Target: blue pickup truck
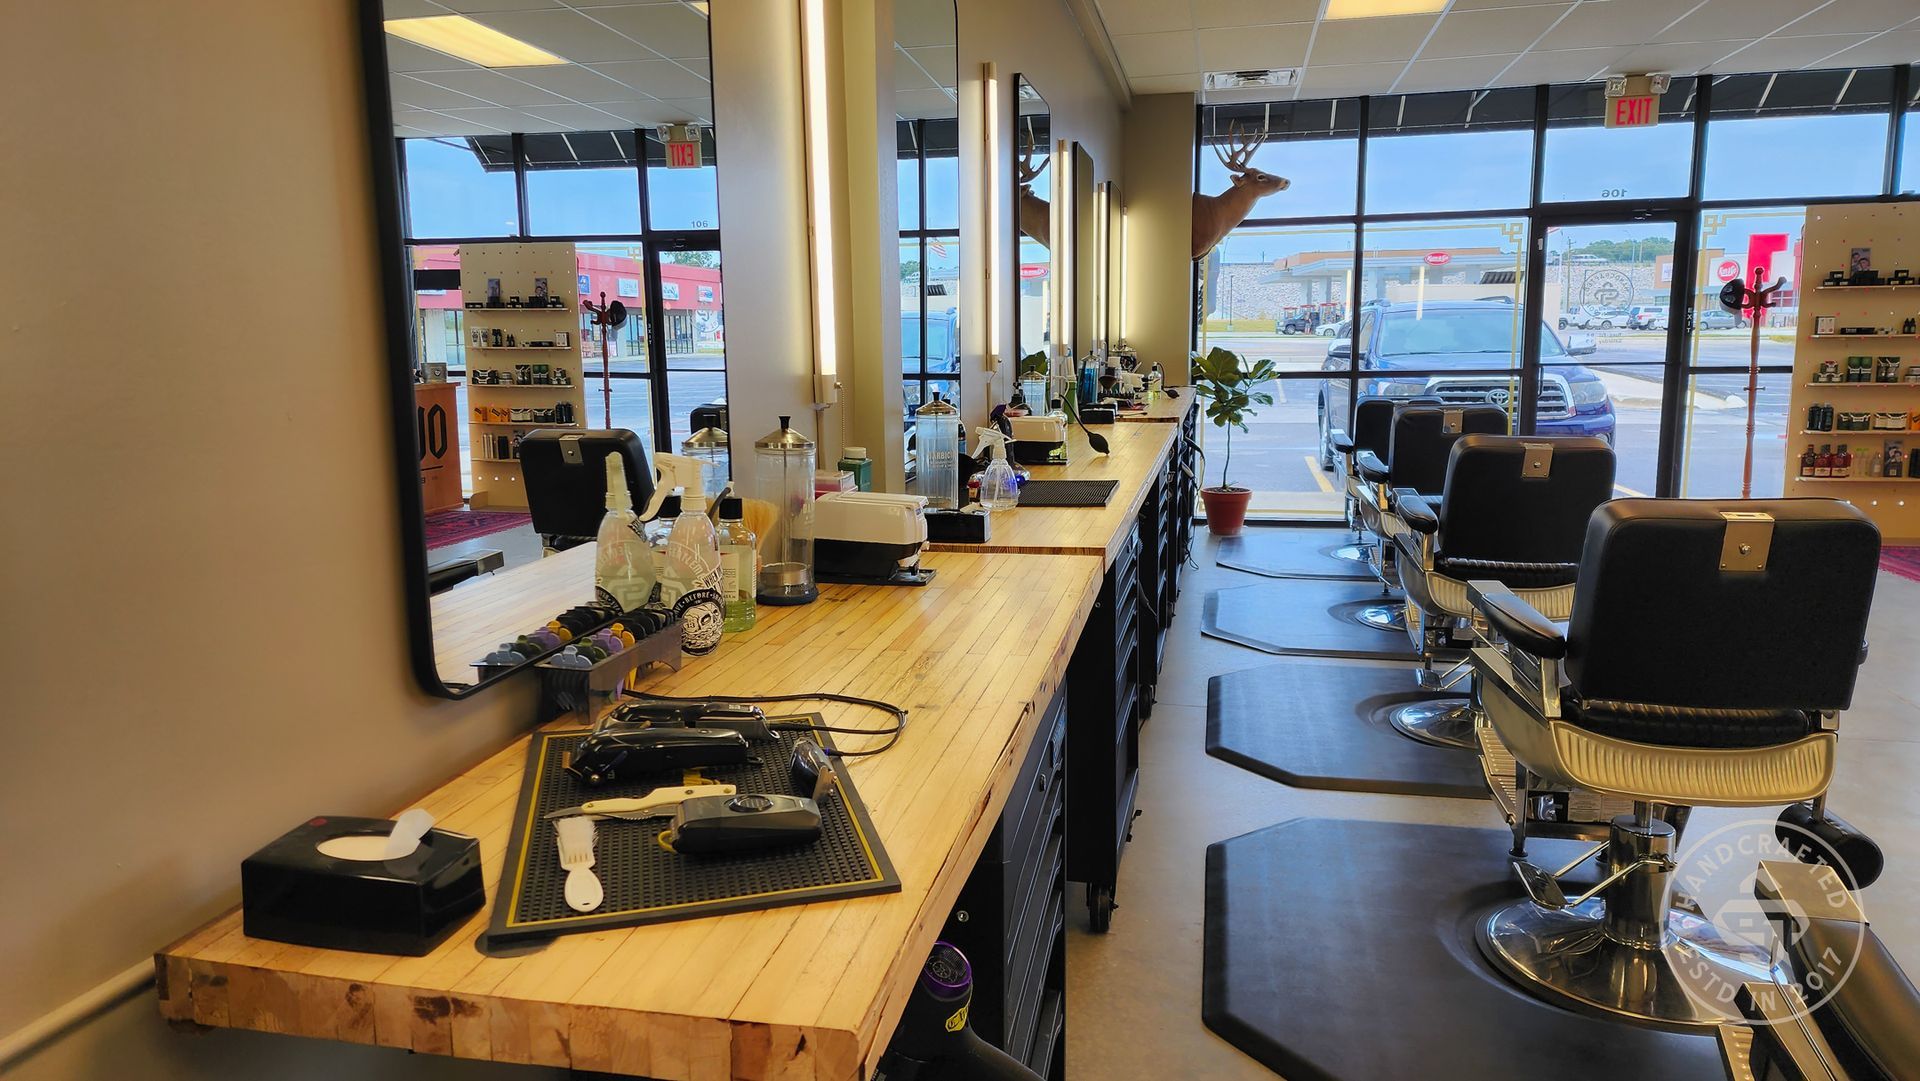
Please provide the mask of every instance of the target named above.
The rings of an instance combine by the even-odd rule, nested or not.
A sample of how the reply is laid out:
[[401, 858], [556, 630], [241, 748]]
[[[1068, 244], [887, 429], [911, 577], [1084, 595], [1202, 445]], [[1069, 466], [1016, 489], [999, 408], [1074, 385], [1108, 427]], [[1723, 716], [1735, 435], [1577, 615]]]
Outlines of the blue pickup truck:
[[[1356, 384], [1360, 396], [1435, 397], [1450, 405], [1498, 405], [1517, 418], [1519, 402], [1516, 335], [1523, 325], [1512, 304], [1502, 301], [1437, 301], [1418, 305], [1410, 303], [1373, 303], [1360, 312], [1358, 380], [1322, 380], [1318, 403], [1321, 465], [1330, 471], [1334, 466], [1329, 430], [1349, 418]], [[1539, 434], [1599, 436], [1613, 442], [1616, 421], [1613, 403], [1599, 375], [1569, 358], [1595, 352], [1590, 338], [1570, 350], [1544, 322], [1541, 327], [1541, 382], [1535, 431]], [[1322, 370], [1341, 373], [1347, 370], [1353, 343], [1343, 336], [1330, 345]]]

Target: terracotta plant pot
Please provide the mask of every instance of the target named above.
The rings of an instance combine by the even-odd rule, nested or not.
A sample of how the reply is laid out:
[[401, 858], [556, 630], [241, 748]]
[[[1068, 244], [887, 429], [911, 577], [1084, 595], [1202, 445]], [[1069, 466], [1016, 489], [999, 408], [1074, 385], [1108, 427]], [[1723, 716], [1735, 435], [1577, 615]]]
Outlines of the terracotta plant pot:
[[1252, 493], [1250, 489], [1235, 487], [1207, 487], [1200, 490], [1201, 497], [1205, 508], [1209, 532], [1214, 536], [1225, 537], [1238, 536], [1242, 531]]

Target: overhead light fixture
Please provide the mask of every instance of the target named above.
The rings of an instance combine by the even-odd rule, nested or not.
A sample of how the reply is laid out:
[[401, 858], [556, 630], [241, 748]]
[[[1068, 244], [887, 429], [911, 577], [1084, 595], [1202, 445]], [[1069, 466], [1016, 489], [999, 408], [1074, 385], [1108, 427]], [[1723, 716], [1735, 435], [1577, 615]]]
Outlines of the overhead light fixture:
[[1329, 0], [1324, 18], [1330, 20], [1359, 19], [1394, 16], [1438, 13], [1446, 7], [1448, 0]]
[[1219, 91], [1266, 88], [1285, 88], [1295, 86], [1299, 80], [1299, 68], [1282, 68], [1206, 72], [1202, 88], [1208, 91]]
[[837, 361], [838, 339], [834, 249], [835, 231], [833, 204], [825, 0], [802, 0], [802, 28], [805, 67], [803, 97], [807, 145], [808, 188], [807, 192], [812, 249], [812, 269], [815, 316], [815, 361], [814, 400], [817, 407], [829, 406], [837, 402]]
[[385, 20], [384, 27], [387, 33], [422, 46], [486, 68], [506, 68], [566, 64], [566, 60], [538, 47], [493, 29], [465, 16], [447, 15]]

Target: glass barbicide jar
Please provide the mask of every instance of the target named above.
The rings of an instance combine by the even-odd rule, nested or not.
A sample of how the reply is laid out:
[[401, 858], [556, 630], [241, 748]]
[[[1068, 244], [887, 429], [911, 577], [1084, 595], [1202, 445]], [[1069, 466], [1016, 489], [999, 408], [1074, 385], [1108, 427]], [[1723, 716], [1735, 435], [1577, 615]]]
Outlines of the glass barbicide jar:
[[815, 443], [790, 428], [790, 416], [781, 416], [779, 429], [754, 442], [756, 500], [764, 505], [757, 510], [761, 517], [771, 512], [771, 519], [760, 532], [761, 567], [757, 579], [756, 599], [762, 604], [791, 606], [808, 603], [817, 597], [813, 547], [816, 452]]

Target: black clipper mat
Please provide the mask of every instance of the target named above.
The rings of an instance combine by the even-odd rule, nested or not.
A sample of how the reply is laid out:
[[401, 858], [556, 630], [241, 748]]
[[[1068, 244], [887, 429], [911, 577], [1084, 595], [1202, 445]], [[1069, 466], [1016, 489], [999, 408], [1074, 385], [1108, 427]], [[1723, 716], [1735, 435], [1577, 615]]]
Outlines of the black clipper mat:
[[1343, 528], [1280, 528], [1248, 526], [1239, 536], [1220, 539], [1215, 549], [1216, 565], [1267, 577], [1348, 580], [1375, 580], [1368, 561], [1374, 545], [1353, 540], [1351, 532]]
[[1030, 480], [1020, 487], [1018, 505], [1026, 507], [1101, 507], [1107, 504], [1118, 484], [1118, 480]]
[[[1206, 1027], [1289, 1081], [1483, 1081], [1522, 1074], [1564, 1081], [1694, 1081], [1726, 1077], [1715, 1036], [1669, 1033], [1573, 1012], [1532, 997], [1494, 971], [1477, 946], [1474, 928], [1487, 913], [1524, 896], [1508, 867], [1508, 831], [1317, 819], [1286, 822], [1214, 844], [1207, 849], [1202, 1014]], [[1560, 866], [1587, 847], [1583, 842], [1529, 839], [1530, 857], [1544, 866]]]
[[1384, 595], [1378, 583], [1288, 579], [1214, 590], [1204, 600], [1202, 634], [1274, 654], [1385, 660], [1419, 660], [1405, 629], [1373, 626], [1361, 621], [1363, 613], [1404, 609], [1405, 600], [1399, 595]]
[[[563, 899], [566, 871], [560, 867], [555, 829], [544, 815], [594, 799], [638, 796], [662, 784], [695, 783], [678, 776], [589, 787], [562, 769], [562, 758], [589, 732], [581, 729], [534, 733], [486, 944], [487, 949], [569, 933], [693, 918], [898, 891], [901, 885], [841, 759], [831, 760], [839, 785], [822, 804], [823, 834], [811, 845], [732, 854], [681, 855], [666, 848], [661, 837], [671, 816], [644, 821], [599, 820], [593, 869], [605, 889], [602, 906], [592, 913], [576, 913]], [[799, 795], [789, 769], [794, 740], [810, 736], [826, 749], [833, 746], [829, 733], [781, 733], [779, 744], [755, 744], [756, 764], [699, 770], [704, 783], [731, 783], [741, 792]], [[784, 720], [822, 720], [817, 714]]]
[[1475, 751], [1421, 744], [1391, 727], [1388, 717], [1398, 706], [1460, 698], [1467, 694], [1465, 677], [1454, 691], [1426, 691], [1416, 686], [1414, 666], [1382, 664], [1336, 664], [1314, 659], [1289, 659], [1262, 667], [1211, 677], [1208, 687], [1207, 750], [1210, 755], [1295, 787], [1484, 799], [1490, 792]]

